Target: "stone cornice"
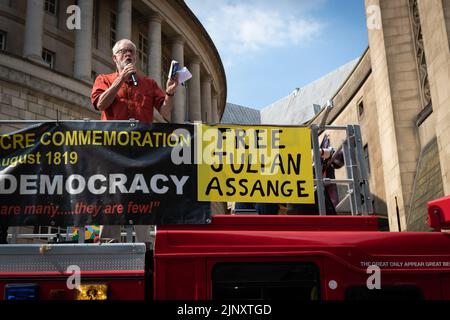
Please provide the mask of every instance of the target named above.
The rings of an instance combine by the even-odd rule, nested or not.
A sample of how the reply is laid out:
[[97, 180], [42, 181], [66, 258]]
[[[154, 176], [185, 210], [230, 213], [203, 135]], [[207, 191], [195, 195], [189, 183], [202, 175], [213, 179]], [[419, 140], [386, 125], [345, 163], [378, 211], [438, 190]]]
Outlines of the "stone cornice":
[[151, 22], [163, 23], [161, 22], [165, 19], [158, 13], [156, 12], [154, 13], [148, 17], [148, 21]]
[[7, 18], [20, 24], [25, 25], [25, 19], [24, 19], [21, 17], [19, 17], [11, 13], [6, 11], [0, 10], [0, 16], [6, 17]]
[[191, 55], [188, 60], [189, 62], [189, 64], [200, 64], [201, 62], [201, 57], [197, 55]]
[[[112, 60], [111, 56], [108, 56], [108, 59], [104, 58], [107, 56], [105, 54], [97, 49], [93, 49], [93, 53], [92, 56], [93, 60], [96, 60], [102, 63], [102, 64], [111, 68], [111, 70], [115, 70], [116, 67]], [[111, 54], [112, 56], [112, 53]]]
[[372, 69], [371, 64], [371, 60], [369, 50], [366, 50], [362, 57], [341, 87], [336, 93], [333, 98], [333, 103], [334, 107], [329, 116], [327, 122], [330, 123], [336, 119], [337, 117], [344, 109], [359, 90], [365, 82], [370, 74]]
[[205, 73], [201, 74], [201, 83], [204, 84], [202, 83], [207, 83], [211, 84], [212, 80], [212, 79], [211, 75], [207, 74], [203, 74]]
[[177, 44], [184, 45], [186, 41], [184, 37], [181, 35], [177, 35], [173, 37], [172, 36], [171, 40], [173, 44]]
[[[336, 92], [332, 98], [333, 104], [333, 108], [327, 118], [327, 125], [333, 122], [345, 108], [365, 82], [371, 73], [372, 70], [369, 49], [368, 47], [352, 71], [347, 78]], [[313, 117], [308, 123], [319, 123], [322, 117], [325, 108], [321, 108], [323, 109]]]
[[56, 28], [57, 32], [56, 34], [53, 30], [46, 29], [45, 27], [44, 34], [54, 39], [63, 43], [72, 48], [74, 48], [75, 43], [74, 42], [73, 40], [69, 40], [66, 36], [67, 36], [65, 32], [58, 31]]

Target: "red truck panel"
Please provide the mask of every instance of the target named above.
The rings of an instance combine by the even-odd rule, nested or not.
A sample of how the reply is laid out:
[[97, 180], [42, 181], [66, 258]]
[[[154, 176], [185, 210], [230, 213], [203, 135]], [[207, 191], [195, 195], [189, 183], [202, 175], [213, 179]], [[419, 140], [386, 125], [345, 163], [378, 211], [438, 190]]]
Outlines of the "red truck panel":
[[450, 229], [450, 195], [445, 197], [444, 197], [428, 202], [428, 224], [434, 229], [439, 231], [443, 229]]
[[[373, 217], [321, 217], [297, 216], [293, 217], [279, 216], [213, 216], [213, 222], [209, 225], [158, 227], [155, 245], [155, 269], [154, 298], [159, 299], [211, 299], [211, 275], [213, 266], [220, 262], [241, 261], [283, 261], [292, 260], [313, 262], [320, 266], [322, 299], [343, 299], [346, 287], [365, 284], [368, 277], [367, 267], [372, 264], [380, 265], [384, 285], [405, 285], [414, 284], [423, 289], [424, 298], [435, 299], [442, 297], [440, 275], [450, 273], [450, 235], [442, 233], [412, 232], [384, 232], [374, 231], [377, 220]], [[337, 288], [331, 289], [328, 283], [333, 280], [337, 282]], [[173, 290], [178, 283], [178, 288]]]

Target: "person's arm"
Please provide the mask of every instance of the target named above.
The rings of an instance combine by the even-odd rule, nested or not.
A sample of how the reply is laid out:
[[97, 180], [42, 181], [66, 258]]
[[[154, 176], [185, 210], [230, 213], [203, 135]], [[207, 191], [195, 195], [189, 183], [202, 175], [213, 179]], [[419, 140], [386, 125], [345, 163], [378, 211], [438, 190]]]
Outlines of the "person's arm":
[[103, 111], [110, 107], [110, 106], [113, 102], [123, 82], [119, 77], [117, 77], [109, 88], [102, 93], [99, 98], [97, 104], [97, 109], [101, 111]]
[[133, 65], [129, 64], [120, 72], [118, 77], [114, 81], [110, 87], [101, 94], [98, 100], [97, 105], [97, 110], [103, 111], [110, 107], [114, 100], [123, 82], [127, 80], [131, 75], [137, 71]]
[[320, 148], [320, 152], [321, 158], [325, 159], [324, 160], [328, 159], [334, 154], [335, 150], [332, 148]]
[[173, 105], [173, 96], [169, 95], [169, 92], [167, 92], [163, 103], [160, 109], [160, 114], [169, 122], [170, 122]]
[[173, 77], [175, 78], [169, 79], [168, 80], [166, 86], [165, 97], [162, 105], [160, 109], [160, 113], [166, 120], [170, 122], [173, 105], [173, 96], [178, 85], [178, 76]]

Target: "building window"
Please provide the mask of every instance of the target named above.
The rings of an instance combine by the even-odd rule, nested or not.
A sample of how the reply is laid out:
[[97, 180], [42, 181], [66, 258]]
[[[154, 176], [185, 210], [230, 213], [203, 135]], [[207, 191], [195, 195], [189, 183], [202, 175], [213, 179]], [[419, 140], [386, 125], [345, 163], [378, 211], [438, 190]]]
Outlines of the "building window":
[[141, 33], [139, 33], [138, 58], [139, 64], [139, 66], [141, 70], [145, 73], [147, 72], [148, 60], [147, 50], [148, 48], [148, 39]]
[[422, 25], [417, 0], [409, 0], [410, 13], [409, 17], [411, 22], [413, 34], [413, 42], [416, 53], [415, 55], [420, 87], [419, 85], [420, 92], [423, 108], [429, 107], [432, 108], [431, 93], [428, 75], [427, 70], [427, 62], [424, 43], [423, 38], [422, 29]]
[[6, 32], [2, 31], [0, 31], [0, 50], [2, 51], [6, 50]]
[[357, 104], [358, 112], [358, 116], [361, 117], [363, 115], [364, 111], [364, 106], [363, 99], [361, 99]]
[[45, 12], [50, 13], [48, 14], [56, 15], [57, 9], [57, 0], [45, 0], [44, 4], [44, 8]]
[[306, 262], [238, 262], [234, 263], [219, 263], [214, 267], [212, 275], [212, 298], [224, 300], [281, 300], [285, 299], [294, 300], [316, 300], [320, 299], [320, 270], [314, 263]]
[[110, 16], [110, 44], [111, 48], [113, 47], [117, 40], [116, 40], [117, 22], [117, 17], [116, 13], [111, 11]]
[[92, 70], [91, 73], [91, 78], [94, 82], [96, 78], [97, 78], [98, 74], [96, 71]]
[[321, 109], [321, 105], [317, 104], [313, 104], [314, 114], [315, 114], [319, 113]]
[[363, 148], [364, 155], [364, 159], [367, 172], [368, 176], [371, 172], [370, 165], [369, 155], [368, 144], [365, 144]]
[[55, 53], [51, 51], [44, 48], [42, 52], [42, 58], [47, 65], [52, 69], [54, 69], [55, 63]]
[[94, 0], [93, 4], [93, 8], [92, 27], [92, 34], [95, 48], [98, 48], [99, 28], [99, 21], [100, 17], [99, 6], [100, 8], [99, 0]]

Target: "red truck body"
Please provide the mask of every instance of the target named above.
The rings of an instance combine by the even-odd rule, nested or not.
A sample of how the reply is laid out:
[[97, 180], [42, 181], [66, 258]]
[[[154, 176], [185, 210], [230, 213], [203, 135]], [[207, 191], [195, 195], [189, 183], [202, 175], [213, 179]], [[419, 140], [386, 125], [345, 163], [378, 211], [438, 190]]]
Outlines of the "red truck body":
[[[330, 300], [353, 299], [450, 299], [450, 234], [440, 229], [433, 232], [395, 232], [379, 231], [377, 216], [296, 216], [214, 215], [210, 225], [197, 225], [158, 226], [153, 250], [145, 250], [144, 244], [95, 244], [49, 245], [42, 250], [42, 245], [34, 245], [33, 249], [40, 260], [40, 270], [33, 270], [33, 263], [17, 271], [11, 270], [13, 265], [5, 250], [0, 251], [0, 299], [5, 299], [4, 293], [7, 286], [22, 284], [36, 284], [39, 288], [39, 299], [74, 299], [74, 291], [67, 288], [66, 281], [71, 274], [66, 271], [67, 264], [86, 263], [81, 272], [81, 283], [102, 283], [108, 285], [108, 299], [117, 300], [167, 300], [251, 299], [308, 299]], [[439, 228], [449, 225], [448, 205], [450, 196], [430, 203], [430, 225]], [[15, 254], [12, 258], [18, 267], [27, 257]], [[369, 288], [369, 283], [376, 283], [376, 275], [381, 288]], [[69, 261], [64, 257], [63, 252], [71, 252]], [[10, 250], [16, 250], [10, 245], [3, 245]], [[46, 266], [53, 271], [42, 271]]]
[[[241, 298], [240, 293], [223, 296], [215, 296], [213, 292], [215, 283], [213, 276], [215, 267], [244, 263], [263, 264], [289, 262], [312, 263], [316, 268], [318, 275], [317, 284], [320, 294], [316, 297], [320, 299], [343, 299], [364, 288], [368, 279], [367, 267], [372, 263], [379, 264], [381, 272], [381, 286], [388, 288], [394, 292], [408, 289], [426, 299], [450, 299], [450, 234], [439, 232], [377, 232], [377, 217], [360, 217], [280, 216], [215, 216], [212, 225], [189, 227], [185, 226], [158, 228], [155, 248], [154, 299], [182, 299]], [[239, 279], [234, 279], [234, 285], [239, 288]], [[336, 288], [329, 286], [330, 281], [336, 282]]]

